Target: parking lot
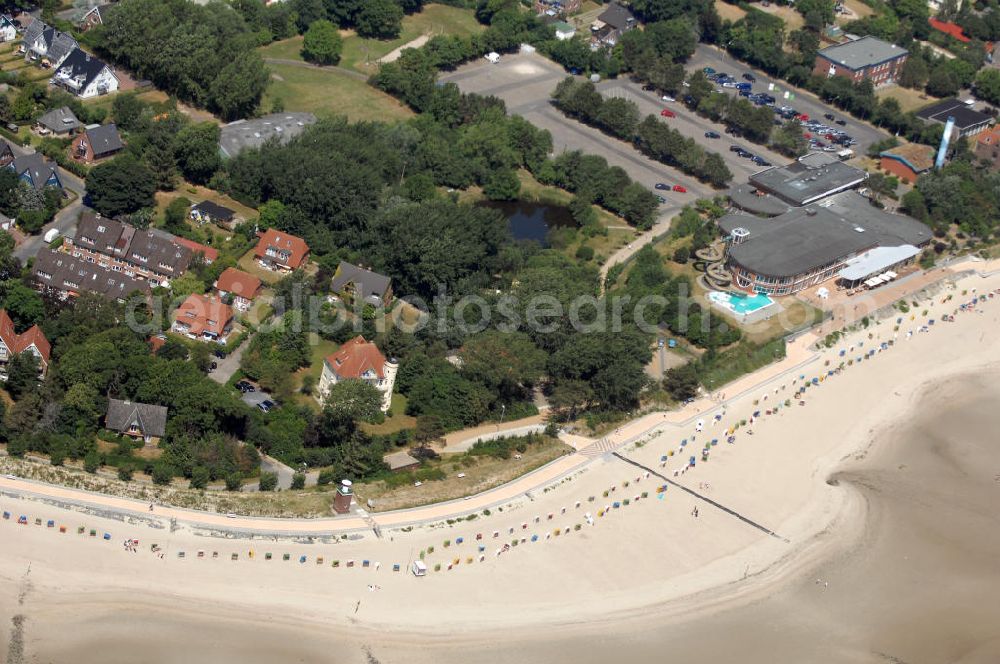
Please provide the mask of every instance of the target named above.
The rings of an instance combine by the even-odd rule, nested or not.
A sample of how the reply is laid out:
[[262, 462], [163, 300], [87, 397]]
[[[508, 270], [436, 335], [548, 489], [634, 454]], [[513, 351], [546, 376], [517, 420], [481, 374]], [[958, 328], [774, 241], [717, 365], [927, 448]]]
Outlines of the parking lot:
[[[824, 115], [831, 112], [836, 118], [846, 120], [846, 126], [838, 127], [854, 138], [858, 142], [851, 148], [859, 155], [864, 155], [871, 144], [888, 137], [890, 135], [866, 123], [862, 123], [843, 111], [823, 103], [810, 93], [791, 87], [787, 83], [770, 77], [766, 74], [736, 60], [721, 50], [704, 44], [699, 44], [686, 69], [690, 72], [710, 67], [719, 72], [725, 72], [738, 79], [745, 73], [750, 72], [756, 79], [753, 88], [755, 92], [767, 92], [777, 98], [776, 106], [788, 105], [812, 118], [825, 122]], [[756, 152], [756, 146], [746, 145], [747, 149]], [[792, 98], [785, 99], [784, 95], [787, 90]]]
[[550, 104], [551, 94], [557, 85], [567, 74], [560, 66], [534, 53], [505, 55], [498, 64], [494, 65], [482, 60], [468, 64], [451, 73], [441, 76], [442, 81], [456, 83], [463, 92], [497, 96], [504, 100], [510, 113], [520, 115], [536, 126], [549, 131], [553, 136], [554, 151], [579, 150], [585, 153], [604, 157], [610, 165], [622, 167], [632, 179], [653, 190], [656, 184], [681, 185], [687, 189], [687, 193], [660, 192], [668, 201], [661, 209], [661, 217], [672, 217], [682, 206], [702, 197], [710, 197], [716, 193], [711, 187], [673, 168], [647, 158], [628, 144], [565, 116]]

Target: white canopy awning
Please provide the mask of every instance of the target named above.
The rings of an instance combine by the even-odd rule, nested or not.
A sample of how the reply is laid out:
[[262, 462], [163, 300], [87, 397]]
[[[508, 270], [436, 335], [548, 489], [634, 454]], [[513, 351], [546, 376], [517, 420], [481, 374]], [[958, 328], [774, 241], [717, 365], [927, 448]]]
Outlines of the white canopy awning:
[[919, 254], [920, 250], [912, 245], [902, 245], [894, 247], [876, 247], [847, 261], [844, 268], [840, 272], [838, 276], [847, 281], [858, 281], [869, 277], [909, 259]]

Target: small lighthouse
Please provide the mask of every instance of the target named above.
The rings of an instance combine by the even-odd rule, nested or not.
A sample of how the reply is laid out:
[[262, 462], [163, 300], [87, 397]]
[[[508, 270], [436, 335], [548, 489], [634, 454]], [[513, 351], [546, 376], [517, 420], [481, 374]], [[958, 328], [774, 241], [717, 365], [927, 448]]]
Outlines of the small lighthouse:
[[333, 510], [339, 514], [344, 514], [350, 511], [350, 507], [354, 496], [352, 488], [352, 481], [344, 479], [337, 488], [333, 503]]

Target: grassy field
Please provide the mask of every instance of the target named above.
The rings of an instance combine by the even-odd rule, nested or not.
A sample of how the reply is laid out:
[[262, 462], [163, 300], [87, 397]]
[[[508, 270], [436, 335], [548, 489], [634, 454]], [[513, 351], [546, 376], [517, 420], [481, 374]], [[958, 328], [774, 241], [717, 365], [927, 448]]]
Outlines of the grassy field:
[[463, 36], [480, 32], [485, 28], [478, 23], [471, 9], [464, 9], [436, 4], [429, 4], [422, 11], [404, 18], [401, 34], [397, 39], [387, 41], [371, 39], [364, 39], [352, 34], [345, 37], [341, 65], [369, 75], [377, 68], [376, 61], [383, 56], [423, 35], [454, 35]]
[[924, 91], [901, 87], [897, 85], [886, 88], [876, 91], [876, 95], [879, 99], [886, 98], [891, 98], [896, 99], [899, 103], [903, 113], [914, 111], [939, 101], [939, 98], [928, 95]]
[[291, 38], [274, 42], [258, 49], [263, 58], [268, 58], [294, 60], [302, 60], [301, 51], [303, 38], [300, 34]]
[[746, 11], [736, 5], [725, 2], [722, 0], [717, 0], [714, 4], [716, 10], [722, 20], [729, 20], [734, 22], [742, 18], [746, 13]]
[[257, 277], [265, 284], [272, 285], [280, 280], [282, 276], [279, 272], [267, 270], [263, 268], [257, 263], [253, 251], [253, 247], [237, 262], [237, 267], [241, 270]]
[[272, 80], [261, 107], [270, 109], [275, 99], [281, 99], [287, 111], [311, 112], [320, 117], [343, 115], [354, 121], [367, 120], [395, 121], [408, 118], [413, 115], [411, 111], [392, 97], [377, 90], [364, 82], [335, 71], [291, 65], [269, 64], [272, 74]]
[[396, 393], [392, 396], [390, 408], [393, 414], [392, 417], [387, 417], [383, 423], [379, 424], [373, 424], [361, 423], [360, 428], [367, 433], [375, 435], [382, 435], [394, 433], [401, 430], [408, 429], [412, 429], [416, 427], [416, 418], [405, 414], [407, 399], [404, 395]]

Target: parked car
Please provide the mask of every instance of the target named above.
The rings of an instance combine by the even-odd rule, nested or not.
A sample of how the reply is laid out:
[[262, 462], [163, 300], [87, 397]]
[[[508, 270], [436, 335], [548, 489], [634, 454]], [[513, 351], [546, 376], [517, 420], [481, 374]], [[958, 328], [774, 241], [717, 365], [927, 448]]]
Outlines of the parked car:
[[707, 75], [713, 74], [717, 72], [715, 69], [711, 67], [704, 67], [702, 71]]
[[803, 113], [798, 116], [798, 119], [803, 122], [809, 121], [809, 119], [810, 119], [808, 114]]
[[212, 361], [210, 365], [210, 371], [213, 371], [217, 369], [218, 368], [218, 364], [216, 361]]
[[650, 91], [655, 90], [655, 86], [651, 84], [646, 84], [642, 86], [642, 89], [646, 91]]
[[668, 185], [664, 183], [656, 183], [655, 185], [655, 189], [660, 190], [668, 190], [670, 189], [669, 185]]
[[663, 117], [671, 118], [675, 118], [677, 116], [676, 115], [672, 110], [668, 109], [663, 109], [660, 114]]
[[727, 80], [721, 84], [725, 88], [737, 88], [738, 84], [734, 81], [730, 80]]
[[739, 88], [738, 93], [739, 96], [749, 98], [752, 94], [750, 90], [744, 89], [740, 89]]
[[245, 380], [241, 380], [234, 384], [236, 388], [245, 394], [251, 392], [255, 392], [255, 387], [249, 382]]
[[687, 193], [687, 191], [685, 187], [681, 185], [674, 185], [672, 189], [674, 192], [683, 193]]
[[730, 152], [738, 153], [744, 151], [742, 150], [744, 149], [737, 145], [731, 145], [729, 149]]
[[826, 113], [825, 115], [824, 113], [824, 118], [832, 121], [836, 118], [835, 117], [832, 113]]
[[754, 156], [752, 160], [757, 165], [764, 167], [768, 167], [772, 165], [771, 163], [759, 156]]
[[756, 82], [756, 79], [754, 75], [748, 72], [743, 74], [743, 79], [751, 83]]
[[721, 136], [718, 132], [712, 131], [706, 131], [704, 135], [706, 138], [713, 139], [717, 139], [721, 137]]
[[226, 356], [226, 352], [222, 349], [216, 349], [214, 352], [215, 357], [216, 357], [220, 359], [224, 359]]
[[265, 400], [256, 405], [262, 412], [267, 413], [277, 405], [273, 401], [269, 400]]
[[661, 97], [661, 101], [671, 103], [676, 101], [677, 100], [673, 97], [669, 95], [664, 95]]
[[662, 205], [667, 203], [667, 199], [662, 196], [656, 196], [658, 203]]
[[841, 126], [846, 126], [847, 123], [846, 120], [842, 119], [839, 119], [835, 120], [835, 123]]

